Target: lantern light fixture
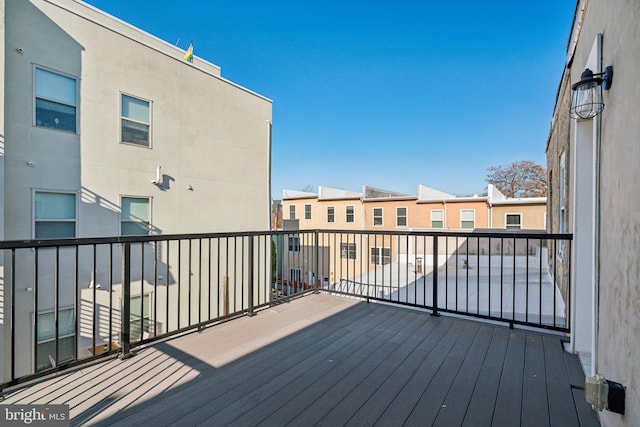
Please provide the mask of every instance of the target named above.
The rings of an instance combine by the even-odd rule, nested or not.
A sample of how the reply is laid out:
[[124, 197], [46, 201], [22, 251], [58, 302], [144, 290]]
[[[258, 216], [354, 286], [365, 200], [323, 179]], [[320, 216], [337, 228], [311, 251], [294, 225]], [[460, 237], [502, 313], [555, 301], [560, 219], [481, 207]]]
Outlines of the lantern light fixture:
[[611, 86], [613, 78], [613, 67], [608, 65], [602, 73], [594, 73], [588, 68], [584, 70], [579, 81], [571, 86], [574, 93], [570, 113], [573, 118], [585, 120], [593, 118], [602, 112], [604, 105], [602, 94], [602, 89], [609, 90]]

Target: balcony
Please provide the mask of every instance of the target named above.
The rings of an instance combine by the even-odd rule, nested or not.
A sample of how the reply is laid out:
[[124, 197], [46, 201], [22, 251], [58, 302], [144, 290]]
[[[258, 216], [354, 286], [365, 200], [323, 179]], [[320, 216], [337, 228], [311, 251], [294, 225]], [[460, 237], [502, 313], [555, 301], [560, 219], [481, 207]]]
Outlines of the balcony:
[[[73, 424], [178, 425], [344, 425], [598, 425], [597, 416], [584, 400], [584, 376], [577, 357], [562, 350], [570, 332], [567, 297], [558, 281], [564, 259], [557, 256], [560, 243], [570, 245], [570, 236], [507, 234], [386, 233], [322, 232], [256, 233], [28, 242], [3, 242], [5, 274], [14, 311], [3, 317], [16, 323], [10, 334], [11, 351], [4, 351], [4, 403], [64, 403], [69, 405]], [[51, 308], [44, 295], [53, 295], [54, 345], [47, 347], [36, 337], [21, 342], [28, 326], [18, 322], [22, 310], [39, 313]], [[63, 331], [63, 312], [67, 296], [72, 294], [73, 330]], [[73, 343], [65, 361], [60, 358], [70, 335]], [[371, 247], [390, 247], [387, 256]], [[31, 292], [20, 291], [30, 277]]]

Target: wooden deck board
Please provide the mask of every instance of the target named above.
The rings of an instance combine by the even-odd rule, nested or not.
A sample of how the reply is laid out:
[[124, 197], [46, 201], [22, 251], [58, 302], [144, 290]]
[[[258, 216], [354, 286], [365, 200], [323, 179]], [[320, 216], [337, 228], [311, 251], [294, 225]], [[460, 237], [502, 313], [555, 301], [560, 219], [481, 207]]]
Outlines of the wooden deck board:
[[511, 331], [509, 335], [509, 339], [503, 363], [502, 373], [497, 395], [492, 425], [501, 426], [508, 426], [519, 425], [521, 421], [522, 393], [525, 349], [525, 343], [526, 335], [518, 331]]
[[[553, 426], [571, 427], [579, 425], [579, 421], [573, 398], [572, 390], [569, 381], [569, 377], [564, 359], [562, 344], [556, 339], [551, 339], [544, 337], [544, 347], [547, 375], [547, 387], [549, 403], [550, 423]], [[571, 407], [571, 411], [566, 409]]]
[[523, 390], [522, 423], [522, 427], [541, 427], [549, 425], [549, 406], [546, 389], [546, 373], [543, 342], [542, 336], [535, 334], [528, 334], [526, 340]]
[[468, 427], [483, 426], [487, 426], [491, 425], [502, 371], [502, 367], [507, 347], [509, 335], [508, 329], [504, 328], [493, 329], [493, 333], [488, 351], [479, 374], [478, 380], [471, 396], [469, 402], [462, 425]]
[[321, 294], [312, 295], [260, 311], [256, 317], [245, 317], [137, 350], [135, 357], [126, 360], [112, 359], [63, 373], [8, 394], [4, 403], [69, 403], [73, 425], [104, 425], [137, 426], [176, 425], [298, 426], [319, 425], [436, 425], [497, 426], [526, 425], [599, 426], [596, 414], [584, 400], [584, 392], [578, 388], [584, 377], [577, 356], [563, 352], [560, 336], [520, 330], [446, 316], [432, 317], [429, 313]]

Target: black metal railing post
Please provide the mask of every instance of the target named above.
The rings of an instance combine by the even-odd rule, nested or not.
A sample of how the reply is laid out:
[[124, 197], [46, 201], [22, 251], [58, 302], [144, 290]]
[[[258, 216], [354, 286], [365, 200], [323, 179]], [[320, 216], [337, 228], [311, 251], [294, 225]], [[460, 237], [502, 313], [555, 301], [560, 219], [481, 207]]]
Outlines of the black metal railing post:
[[314, 234], [314, 239], [315, 261], [315, 289], [314, 293], [320, 293], [321, 276], [320, 272], [319, 253], [320, 246], [319, 243], [319, 231], [315, 229]]
[[438, 309], [438, 236], [434, 235], [433, 238], [433, 265], [432, 269], [433, 283], [433, 298], [432, 316], [439, 316]]
[[122, 351], [120, 357], [122, 360], [132, 356], [130, 342], [130, 326], [131, 304], [131, 244], [128, 242], [123, 243], [122, 259], [122, 286], [121, 309], [121, 329], [120, 331]]
[[247, 261], [248, 269], [248, 308], [247, 317], [255, 316], [254, 307], [254, 255], [254, 236], [248, 236], [248, 257]]

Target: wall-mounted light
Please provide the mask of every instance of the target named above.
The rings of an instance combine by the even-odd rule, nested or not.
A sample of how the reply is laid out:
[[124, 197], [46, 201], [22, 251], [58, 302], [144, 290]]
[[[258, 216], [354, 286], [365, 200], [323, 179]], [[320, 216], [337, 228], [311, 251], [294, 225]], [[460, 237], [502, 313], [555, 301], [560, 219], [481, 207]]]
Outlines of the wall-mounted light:
[[158, 165], [156, 169], [156, 175], [155, 179], [151, 180], [151, 183], [160, 187], [161, 187], [163, 182], [162, 179], [161, 172], [162, 166]]
[[594, 73], [588, 68], [583, 71], [580, 81], [570, 86], [574, 92], [571, 108], [571, 117], [578, 119], [590, 119], [601, 113], [604, 107], [602, 96], [602, 89], [606, 90], [610, 89], [613, 78], [613, 67], [608, 65], [602, 73]]

